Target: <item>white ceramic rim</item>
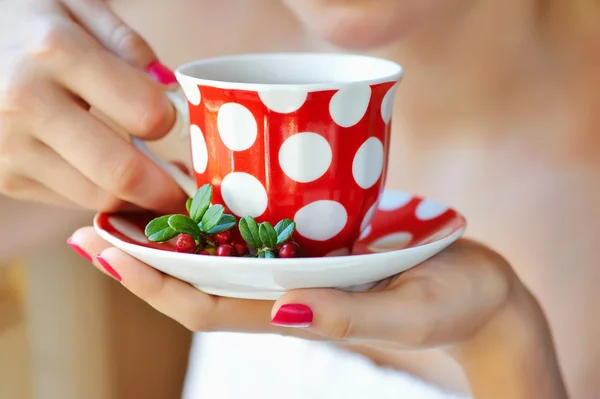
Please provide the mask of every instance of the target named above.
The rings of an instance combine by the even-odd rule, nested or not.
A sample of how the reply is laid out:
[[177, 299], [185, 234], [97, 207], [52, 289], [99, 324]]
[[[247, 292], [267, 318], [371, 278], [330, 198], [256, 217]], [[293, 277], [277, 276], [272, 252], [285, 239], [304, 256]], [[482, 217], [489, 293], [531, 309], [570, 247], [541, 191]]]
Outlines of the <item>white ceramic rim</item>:
[[[263, 268], [270, 270], [274, 267], [281, 268], [290, 267], [294, 268], [300, 266], [306, 270], [313, 271], [317, 271], [322, 268], [324, 264], [334, 265], [339, 262], [339, 258], [344, 258], [351, 257], [356, 260], [362, 259], [383, 260], [390, 258], [394, 259], [398, 252], [414, 252], [430, 246], [438, 245], [441, 243], [452, 243], [463, 235], [467, 226], [467, 222], [463, 215], [457, 212], [457, 216], [463, 221], [463, 226], [447, 236], [432, 242], [407, 248], [377, 253], [338, 256], [320, 257], [312, 257], [261, 259], [246, 257], [226, 257], [210, 256], [210, 262], [226, 266], [233, 263], [250, 267], [259, 268]], [[103, 239], [111, 243], [118, 242], [124, 248], [142, 248], [146, 252], [160, 258], [174, 260], [202, 256], [200, 255], [174, 252], [157, 249], [129, 243], [123, 241], [100, 228], [97, 221], [100, 213], [94, 216], [93, 224], [96, 231]], [[311, 269], [305, 269], [308, 265]]]
[[[399, 81], [403, 75], [403, 68], [395, 62], [382, 58], [363, 55], [343, 53], [291, 52], [283, 52], [279, 53], [253, 53], [214, 57], [188, 62], [176, 68], [175, 74], [180, 83], [184, 81], [198, 85], [218, 88], [254, 91], [260, 91], [278, 89], [299, 89], [309, 92], [338, 89], [358, 83], [367, 84], [376, 84], [395, 81]], [[334, 63], [355, 63], [352, 73], [357, 77], [344, 80], [329, 79], [316, 83], [269, 83], [249, 82], [229, 81], [225, 79], [210, 79], [201, 77], [203, 68], [209, 69], [217, 64], [238, 63], [242, 61], [251, 67], [253, 61], [264, 61], [269, 60], [292, 63], [301, 60], [314, 60], [314, 64], [309, 73], [324, 74], [328, 66]], [[365, 74], [356, 64], [362, 64], [364, 68], [371, 67], [375, 72]], [[332, 68], [327, 72], [331, 74], [341, 68]]]

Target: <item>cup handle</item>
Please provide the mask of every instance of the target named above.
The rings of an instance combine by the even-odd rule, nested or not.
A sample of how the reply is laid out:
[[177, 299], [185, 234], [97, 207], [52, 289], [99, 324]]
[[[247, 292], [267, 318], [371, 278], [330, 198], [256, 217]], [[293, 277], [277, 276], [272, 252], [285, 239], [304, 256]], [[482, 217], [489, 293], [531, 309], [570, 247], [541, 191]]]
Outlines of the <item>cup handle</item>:
[[[148, 147], [145, 141], [132, 135], [131, 139], [134, 146], [163, 170], [173, 178], [176, 183], [189, 197], [193, 197], [197, 190], [196, 180], [184, 173], [177, 167], [161, 159], [152, 152]], [[183, 135], [188, 125], [189, 113], [187, 101], [182, 95], [177, 92], [167, 90], [166, 94], [176, 110], [176, 120], [171, 132], [179, 132]]]

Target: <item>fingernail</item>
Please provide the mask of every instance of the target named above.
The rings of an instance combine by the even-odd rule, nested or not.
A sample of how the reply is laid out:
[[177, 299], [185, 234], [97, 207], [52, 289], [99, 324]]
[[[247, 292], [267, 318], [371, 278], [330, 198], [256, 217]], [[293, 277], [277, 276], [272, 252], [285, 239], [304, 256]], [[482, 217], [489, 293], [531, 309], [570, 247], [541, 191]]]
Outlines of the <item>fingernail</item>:
[[147, 67], [147, 71], [150, 76], [156, 81], [164, 85], [170, 85], [176, 83], [177, 81], [176, 77], [173, 71], [158, 61], [154, 61]]
[[281, 306], [271, 321], [272, 325], [288, 327], [307, 327], [311, 325], [314, 317], [313, 312], [310, 307], [300, 304], [286, 304]]
[[69, 237], [67, 241], [67, 244], [78, 254], [85, 259], [91, 262], [92, 260], [91, 256], [83, 250], [83, 249], [73, 242], [71, 237]]
[[99, 264], [104, 268], [104, 270], [117, 280], [120, 281], [122, 280], [121, 276], [117, 273], [103, 257], [99, 254], [97, 255], [96, 256], [96, 260], [97, 258]]

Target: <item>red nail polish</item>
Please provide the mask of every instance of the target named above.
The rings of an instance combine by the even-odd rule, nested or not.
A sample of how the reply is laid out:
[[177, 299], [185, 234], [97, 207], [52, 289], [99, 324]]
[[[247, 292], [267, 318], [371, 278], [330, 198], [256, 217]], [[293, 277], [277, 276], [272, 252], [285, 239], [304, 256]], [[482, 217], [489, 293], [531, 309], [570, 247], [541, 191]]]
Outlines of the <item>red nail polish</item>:
[[92, 260], [91, 256], [87, 253], [80, 247], [72, 241], [72, 238], [68, 238], [67, 243], [75, 252], [85, 259], [91, 262]]
[[310, 307], [300, 304], [286, 304], [281, 306], [271, 321], [272, 326], [273, 325], [288, 327], [307, 327], [311, 325], [314, 317], [313, 312]]
[[156, 81], [164, 85], [170, 85], [178, 82], [173, 71], [158, 61], [154, 61], [147, 67], [147, 71], [150, 76]]
[[95, 258], [99, 261], [98, 262], [105, 270], [108, 273], [117, 280], [120, 281], [122, 280], [121, 276], [116, 272], [104, 258], [99, 254], [95, 256], [97, 257]]

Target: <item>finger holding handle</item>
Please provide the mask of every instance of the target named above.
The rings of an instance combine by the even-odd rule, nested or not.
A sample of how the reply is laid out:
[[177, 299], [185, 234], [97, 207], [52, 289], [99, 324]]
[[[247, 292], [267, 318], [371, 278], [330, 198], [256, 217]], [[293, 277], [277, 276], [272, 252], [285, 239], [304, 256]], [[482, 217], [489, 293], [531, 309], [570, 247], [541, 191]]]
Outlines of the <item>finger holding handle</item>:
[[[110, 7], [104, 0], [93, 0], [84, 2], [77, 0], [64, 0], [64, 4], [68, 7], [74, 17], [84, 27], [108, 50], [135, 67], [146, 70], [150, 77], [158, 83], [165, 85], [172, 85], [177, 83], [174, 73], [168, 68], [159, 62], [156, 55], [148, 43], [134, 30], [125, 23]], [[196, 193], [196, 182], [175, 166], [162, 160], [153, 153], [142, 139], [136, 136], [150, 137], [138, 134], [131, 136], [133, 145], [174, 179], [178, 186], [190, 197]], [[175, 122], [169, 133], [184, 132], [187, 127], [188, 113], [187, 103], [184, 97], [175, 92], [167, 92], [167, 96], [177, 113]], [[129, 80], [137, 78], [135, 75], [131, 75]], [[124, 127], [131, 128], [126, 122]]]
[[[197, 186], [195, 180], [183, 172], [176, 166], [161, 159], [152, 152], [148, 147], [145, 141], [132, 135], [131, 140], [135, 147], [143, 153], [174, 179], [177, 184], [189, 197], [193, 197], [197, 190]], [[183, 134], [187, 128], [189, 115], [186, 99], [182, 95], [177, 92], [168, 91], [167, 95], [177, 112], [177, 116], [176, 121], [171, 131], [171, 134]]]

